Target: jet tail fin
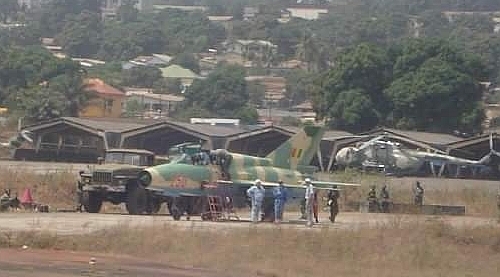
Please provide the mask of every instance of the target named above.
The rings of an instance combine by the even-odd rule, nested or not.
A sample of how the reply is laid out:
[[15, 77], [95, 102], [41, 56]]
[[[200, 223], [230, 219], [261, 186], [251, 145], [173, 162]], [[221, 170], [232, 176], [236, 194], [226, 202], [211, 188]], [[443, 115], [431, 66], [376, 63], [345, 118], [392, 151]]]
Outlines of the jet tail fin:
[[282, 168], [286, 168], [294, 170], [297, 170], [298, 166], [308, 166], [316, 153], [324, 133], [324, 129], [320, 126], [307, 125], [300, 131], [294, 135], [266, 157], [271, 160], [274, 166]]

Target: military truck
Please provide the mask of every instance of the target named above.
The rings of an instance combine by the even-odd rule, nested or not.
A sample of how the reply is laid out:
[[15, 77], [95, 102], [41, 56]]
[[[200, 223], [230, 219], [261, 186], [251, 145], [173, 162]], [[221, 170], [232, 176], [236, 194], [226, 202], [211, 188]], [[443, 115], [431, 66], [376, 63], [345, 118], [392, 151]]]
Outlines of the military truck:
[[146, 150], [136, 149], [110, 149], [105, 152], [105, 157], [99, 158], [98, 165], [89, 165], [87, 169], [79, 172], [80, 177], [78, 181], [79, 201], [86, 211], [90, 213], [99, 213], [103, 202], [107, 201], [117, 205], [125, 202], [129, 214], [149, 214], [158, 212], [162, 202], [159, 195], [154, 195], [154, 193], [145, 189], [140, 183], [138, 179], [138, 173], [147, 167], [168, 162], [167, 158], [156, 157], [154, 153]]

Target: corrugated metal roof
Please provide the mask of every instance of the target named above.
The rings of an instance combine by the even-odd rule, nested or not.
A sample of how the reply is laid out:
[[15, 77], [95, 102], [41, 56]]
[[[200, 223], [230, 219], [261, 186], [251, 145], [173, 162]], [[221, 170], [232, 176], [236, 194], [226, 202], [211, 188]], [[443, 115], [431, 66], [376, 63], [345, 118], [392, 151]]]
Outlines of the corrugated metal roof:
[[163, 77], [166, 78], [185, 78], [192, 79], [200, 77], [195, 73], [189, 69], [187, 69], [175, 64], [174, 64], [167, 67], [160, 68]]
[[107, 118], [99, 119], [93, 119], [70, 117], [63, 117], [62, 120], [72, 122], [76, 124], [82, 125], [96, 130], [102, 131], [115, 132], [119, 133], [138, 128], [146, 126], [153, 122], [144, 122], [140, 123], [136, 122], [128, 121], [125, 119], [115, 120], [105, 119]]
[[174, 122], [172, 121], [168, 123], [190, 130], [207, 136], [214, 136], [223, 137], [230, 136], [247, 132], [247, 129], [239, 126], [230, 127], [226, 126], [215, 125], [203, 124], [195, 124], [180, 122]]
[[382, 130], [409, 138], [416, 141], [432, 144], [444, 145], [463, 140], [463, 138], [455, 136], [449, 134], [439, 133], [424, 132], [414, 131], [407, 131], [399, 130], [388, 128], [383, 128]]

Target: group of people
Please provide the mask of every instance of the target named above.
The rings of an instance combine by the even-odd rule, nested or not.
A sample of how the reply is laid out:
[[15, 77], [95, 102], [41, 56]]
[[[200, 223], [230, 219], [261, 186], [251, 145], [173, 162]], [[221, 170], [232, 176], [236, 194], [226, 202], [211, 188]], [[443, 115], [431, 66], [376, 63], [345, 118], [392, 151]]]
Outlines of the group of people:
[[[309, 178], [305, 178], [305, 184], [306, 188], [304, 197], [302, 202], [303, 204], [301, 208], [303, 216], [307, 219], [307, 226], [312, 226], [314, 222], [319, 223], [318, 212], [318, 191], [314, 188], [313, 184]], [[246, 192], [251, 201], [251, 221], [255, 223], [261, 220], [262, 209], [265, 193], [265, 189], [261, 180], [257, 179], [254, 183]], [[274, 223], [281, 223], [283, 219], [283, 213], [285, 205], [288, 199], [288, 191], [283, 182], [280, 180], [277, 187], [274, 188], [272, 192], [274, 200]], [[328, 197], [328, 205], [330, 208], [330, 221], [333, 223], [339, 211], [338, 200], [339, 196], [339, 192], [336, 186], [333, 186], [331, 190], [329, 190]]]
[[391, 201], [387, 185], [384, 185], [381, 190], [380, 193], [380, 202], [379, 200], [376, 193], [375, 186], [372, 186], [368, 194], [369, 211], [371, 212], [380, 211], [386, 213], [388, 213], [390, 208]]
[[[371, 212], [380, 211], [388, 214], [390, 208], [391, 202], [387, 186], [385, 183], [380, 192], [380, 198], [381, 199], [377, 198], [376, 187], [372, 185], [368, 194], [367, 200], [369, 204], [369, 211]], [[416, 181], [415, 185], [413, 188], [413, 204], [419, 206], [423, 205], [424, 190], [420, 182]]]

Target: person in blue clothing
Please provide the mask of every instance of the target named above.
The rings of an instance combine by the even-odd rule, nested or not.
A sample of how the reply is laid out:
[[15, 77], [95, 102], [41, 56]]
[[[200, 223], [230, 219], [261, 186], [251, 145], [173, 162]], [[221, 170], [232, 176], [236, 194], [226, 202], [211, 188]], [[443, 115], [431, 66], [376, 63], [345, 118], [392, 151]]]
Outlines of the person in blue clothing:
[[287, 194], [287, 190], [283, 183], [284, 182], [280, 180], [278, 183], [279, 183], [278, 187], [274, 188], [273, 192], [274, 202], [275, 223], [281, 223], [283, 216], [284, 206], [287, 200], [288, 195]]

